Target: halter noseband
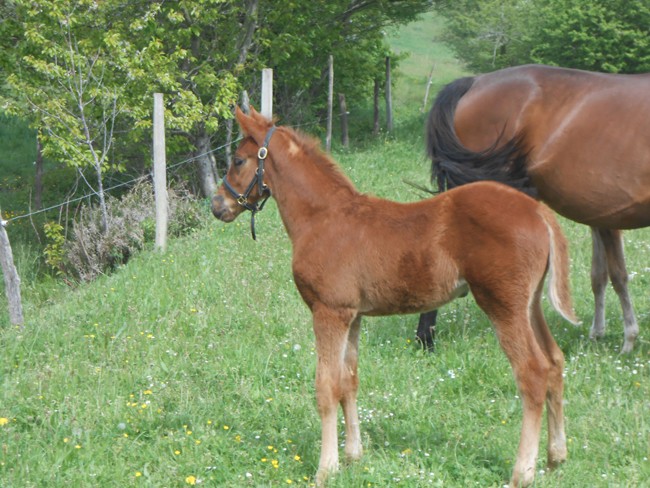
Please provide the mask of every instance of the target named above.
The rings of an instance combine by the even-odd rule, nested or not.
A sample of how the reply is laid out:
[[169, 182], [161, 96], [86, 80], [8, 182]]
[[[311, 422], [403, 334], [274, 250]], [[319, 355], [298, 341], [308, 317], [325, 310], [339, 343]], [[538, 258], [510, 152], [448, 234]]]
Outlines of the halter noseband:
[[[247, 210], [251, 211], [251, 228], [252, 238], [256, 241], [255, 224], [255, 214], [263, 209], [267, 201], [271, 195], [271, 189], [263, 182], [264, 170], [264, 162], [268, 154], [268, 145], [276, 127], [272, 126], [267, 133], [263, 145], [259, 148], [257, 156], [258, 158], [258, 167], [252, 179], [244, 193], [238, 193], [228, 181], [225, 174], [223, 178], [223, 184], [227, 191], [236, 199], [237, 203]], [[258, 193], [260, 197], [265, 195], [264, 199], [260, 202], [250, 203], [248, 199], [253, 189], [257, 185], [258, 189]]]

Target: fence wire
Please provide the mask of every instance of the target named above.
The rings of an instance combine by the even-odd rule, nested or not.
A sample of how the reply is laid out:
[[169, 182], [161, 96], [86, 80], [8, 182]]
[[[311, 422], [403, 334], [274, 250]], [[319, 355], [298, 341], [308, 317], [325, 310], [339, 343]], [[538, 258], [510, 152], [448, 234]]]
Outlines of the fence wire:
[[[18, 220], [27, 218], [72, 204], [95, 196], [99, 196], [98, 192], [94, 191], [82, 196], [73, 198], [61, 203], [21, 215], [14, 216], [5, 220], [0, 217], [0, 225], [5, 227], [11, 222]], [[222, 145], [216, 148], [201, 154], [193, 156], [179, 162], [166, 166], [166, 170], [174, 169], [197, 160], [202, 157], [219, 151], [242, 140], [241, 136], [231, 142]], [[151, 173], [150, 173], [118, 184], [114, 185], [103, 190], [105, 194], [118, 188], [135, 184], [146, 179], [151, 178]], [[322, 118], [315, 121], [286, 127], [297, 128], [321, 124]]]

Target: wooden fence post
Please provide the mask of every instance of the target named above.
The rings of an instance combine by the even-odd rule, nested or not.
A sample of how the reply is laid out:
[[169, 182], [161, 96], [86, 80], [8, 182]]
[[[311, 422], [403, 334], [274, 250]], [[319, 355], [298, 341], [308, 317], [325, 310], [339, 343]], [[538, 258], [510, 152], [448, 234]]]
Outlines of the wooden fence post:
[[386, 57], [385, 61], [386, 63], [386, 81], [385, 92], [386, 106], [387, 118], [386, 122], [387, 126], [387, 132], [393, 132], [393, 117], [392, 102], [391, 83], [392, 85], [391, 76], [391, 62], [390, 57]]
[[435, 65], [436, 64], [434, 64], [431, 69], [426, 85], [425, 93], [422, 107], [421, 112], [425, 112], [427, 108], [427, 103], [430, 90], [432, 83], [432, 78], [434, 73]]
[[272, 119], [273, 115], [273, 70], [268, 68], [262, 69], [262, 80], [261, 109], [261, 114], [268, 119]]
[[348, 118], [348, 114], [346, 101], [345, 94], [341, 93], [338, 94], [339, 100], [340, 109], [341, 127], [341, 143], [344, 148], [348, 148], [349, 146]]
[[163, 93], [154, 93], [153, 130], [153, 142], [154, 188], [156, 207], [156, 222], [155, 247], [164, 252], [166, 249], [168, 216], [168, 202], [166, 172], [165, 137], [164, 120], [164, 114]]
[[379, 134], [380, 128], [379, 105], [380, 91], [380, 81], [377, 79], [375, 79], [373, 89], [373, 136], [377, 136]]
[[328, 95], [327, 118], [327, 129], [325, 145], [328, 153], [331, 149], [332, 135], [332, 128], [333, 106], [333, 94], [334, 76], [333, 57], [331, 54], [328, 59]]
[[8, 236], [5, 229], [6, 223], [2, 218], [0, 213], [0, 262], [4, 278], [5, 290], [8, 301], [10, 324], [22, 326], [24, 322], [21, 299], [20, 284], [20, 279], [14, 264], [12, 252]]

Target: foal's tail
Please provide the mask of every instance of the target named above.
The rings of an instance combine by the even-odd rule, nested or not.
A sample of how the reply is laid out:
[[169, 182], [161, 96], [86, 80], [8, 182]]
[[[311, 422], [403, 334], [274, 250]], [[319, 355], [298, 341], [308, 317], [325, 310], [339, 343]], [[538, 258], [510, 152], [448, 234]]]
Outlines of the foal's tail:
[[580, 324], [574, 311], [570, 289], [569, 278], [569, 257], [567, 241], [554, 214], [549, 208], [540, 203], [538, 212], [546, 223], [550, 239], [549, 273], [548, 284], [548, 293], [549, 299], [556, 310], [568, 321], [575, 325]]
[[431, 179], [436, 181], [439, 192], [476, 181], [491, 180], [506, 184], [535, 197], [536, 191], [529, 178], [526, 167], [528, 153], [523, 144], [523, 134], [519, 134], [502, 144], [502, 134], [498, 136], [491, 147], [479, 152], [470, 151], [458, 140], [454, 127], [454, 120], [456, 108], [460, 100], [472, 87], [475, 81], [474, 77], [459, 78], [444, 87], [439, 93], [429, 114], [426, 130], [428, 156], [432, 159]]

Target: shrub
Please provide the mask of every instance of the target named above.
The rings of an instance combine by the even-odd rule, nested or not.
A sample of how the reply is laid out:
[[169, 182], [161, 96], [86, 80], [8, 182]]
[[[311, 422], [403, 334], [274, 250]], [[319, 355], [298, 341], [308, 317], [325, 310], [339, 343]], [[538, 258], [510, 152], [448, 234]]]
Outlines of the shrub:
[[[70, 238], [65, 242], [64, 249], [66, 274], [71, 278], [82, 281], [90, 281], [124, 264], [148, 242], [153, 242], [155, 234], [155, 205], [152, 185], [148, 182], [139, 184], [121, 198], [107, 196], [108, 227], [106, 232], [103, 231], [101, 212], [98, 206], [83, 206], [73, 226]], [[202, 221], [200, 207], [184, 187], [169, 188], [169, 215], [168, 236], [179, 236], [200, 225]]]

